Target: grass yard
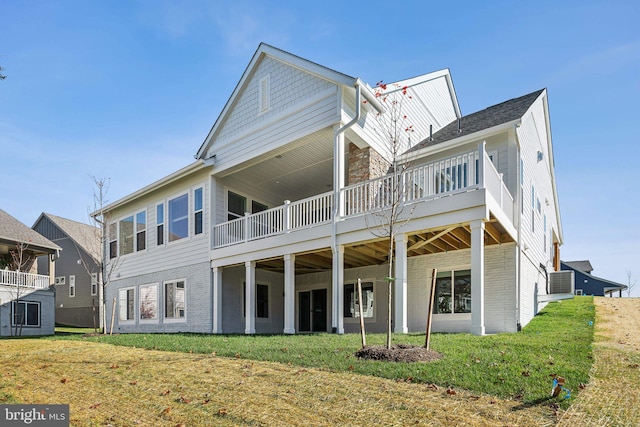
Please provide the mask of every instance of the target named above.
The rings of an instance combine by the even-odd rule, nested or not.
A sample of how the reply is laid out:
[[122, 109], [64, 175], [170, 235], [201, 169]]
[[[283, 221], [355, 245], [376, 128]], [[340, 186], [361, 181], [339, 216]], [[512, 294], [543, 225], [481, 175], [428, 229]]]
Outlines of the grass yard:
[[[315, 368], [326, 371], [354, 373], [412, 383], [436, 384], [440, 387], [466, 390], [471, 393], [488, 395], [519, 401], [523, 405], [554, 403], [566, 409], [578, 393], [581, 384], [587, 384], [593, 360], [592, 347], [595, 313], [592, 297], [577, 297], [573, 300], [551, 303], [519, 333], [478, 337], [466, 334], [434, 334], [431, 348], [443, 354], [443, 359], [429, 363], [395, 363], [357, 360], [353, 355], [359, 347], [359, 334], [343, 335], [322, 334], [293, 336], [277, 335], [266, 336], [175, 334], [128, 334], [82, 338], [78, 335], [70, 334], [48, 338], [56, 340], [65, 339], [91, 341], [146, 349], [220, 356], [243, 360], [278, 362], [302, 368]], [[551, 399], [552, 377], [555, 373], [566, 378], [566, 387], [571, 390], [571, 399], [564, 399], [565, 392], [558, 398]], [[420, 345], [424, 342], [423, 334], [394, 335], [393, 342]], [[369, 344], [384, 344], [385, 335], [372, 333], [367, 339]]]

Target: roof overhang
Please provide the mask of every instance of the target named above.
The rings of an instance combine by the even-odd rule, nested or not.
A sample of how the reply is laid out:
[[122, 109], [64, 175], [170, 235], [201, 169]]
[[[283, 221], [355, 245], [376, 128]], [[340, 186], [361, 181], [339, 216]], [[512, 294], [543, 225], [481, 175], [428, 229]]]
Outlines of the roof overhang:
[[403, 154], [400, 159], [404, 161], [414, 160], [423, 157], [432, 155], [450, 149], [450, 148], [462, 145], [475, 141], [485, 139], [498, 134], [510, 131], [517, 125], [521, 123], [521, 118], [472, 133], [468, 134], [430, 146]]
[[[116, 201], [105, 206], [100, 210], [105, 211], [110, 211], [122, 206], [136, 199], [146, 195], [163, 187], [201, 170], [207, 167], [202, 160], [198, 160], [181, 169], [138, 190]], [[95, 211], [90, 214], [93, 218], [99, 215], [101, 211]]]

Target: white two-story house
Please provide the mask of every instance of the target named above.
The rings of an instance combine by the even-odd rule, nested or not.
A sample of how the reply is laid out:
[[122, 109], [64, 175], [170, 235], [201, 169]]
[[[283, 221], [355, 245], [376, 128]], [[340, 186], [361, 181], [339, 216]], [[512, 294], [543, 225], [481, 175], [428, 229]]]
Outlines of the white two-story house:
[[[385, 240], [375, 230], [375, 216], [389, 207], [383, 190], [397, 180], [408, 183], [402, 197], [402, 227], [395, 238], [392, 314], [394, 332], [424, 331], [433, 269], [437, 269], [433, 311], [433, 330], [481, 334], [519, 330], [547, 301], [573, 295], [572, 281], [558, 272], [562, 233], [555, 180], [547, 92], [540, 90], [462, 117], [449, 70], [437, 71], [396, 83], [412, 100], [404, 105], [414, 127], [413, 142], [394, 159], [379, 127], [388, 107], [365, 82], [262, 43], [198, 151], [194, 163], [105, 207], [110, 226], [105, 261], [116, 265], [106, 288], [107, 320], [115, 306], [114, 332], [274, 333], [355, 332], [359, 327], [355, 282], [360, 278], [363, 285], [363, 316], [368, 331], [384, 331], [388, 312], [387, 282], [388, 252]], [[388, 171], [393, 160], [404, 166], [400, 177]]]

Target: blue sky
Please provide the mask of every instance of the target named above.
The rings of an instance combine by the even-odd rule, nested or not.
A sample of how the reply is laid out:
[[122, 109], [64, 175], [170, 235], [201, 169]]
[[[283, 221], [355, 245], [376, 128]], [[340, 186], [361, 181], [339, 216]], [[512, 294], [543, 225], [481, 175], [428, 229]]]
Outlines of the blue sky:
[[[374, 84], [380, 80], [390, 82], [445, 68], [450, 68], [463, 115], [544, 87], [548, 87], [557, 181], [565, 243], [561, 252], [563, 260], [590, 259], [596, 275], [626, 284], [628, 271], [640, 279], [640, 167], [640, 26], [640, 5], [633, 1], [438, 2], [422, 1], [375, 2], [218, 1], [0, 1], [0, 64], [7, 78], [0, 82], [0, 154], [3, 178], [0, 207], [30, 226], [43, 211], [85, 222], [93, 191], [90, 175], [110, 178], [109, 200], [115, 200], [192, 162], [194, 156], [261, 41]], [[640, 282], [633, 293], [640, 297]]]

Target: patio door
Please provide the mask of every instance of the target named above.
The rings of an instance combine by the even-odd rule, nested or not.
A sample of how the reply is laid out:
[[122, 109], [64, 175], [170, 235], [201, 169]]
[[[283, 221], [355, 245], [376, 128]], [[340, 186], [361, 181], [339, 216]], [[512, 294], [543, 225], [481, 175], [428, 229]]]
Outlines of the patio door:
[[327, 289], [317, 289], [315, 290], [299, 292], [299, 320], [299, 332], [327, 332]]

